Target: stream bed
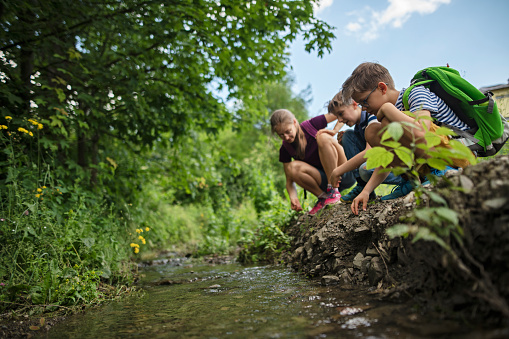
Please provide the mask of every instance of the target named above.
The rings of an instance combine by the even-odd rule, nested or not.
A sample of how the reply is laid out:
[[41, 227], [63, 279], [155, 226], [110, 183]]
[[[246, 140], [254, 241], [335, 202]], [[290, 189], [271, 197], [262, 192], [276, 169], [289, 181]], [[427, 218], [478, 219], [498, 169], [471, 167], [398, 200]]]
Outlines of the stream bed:
[[209, 338], [497, 338], [505, 337], [508, 331], [492, 330], [478, 330], [456, 322], [426, 318], [410, 305], [378, 300], [371, 292], [369, 288], [328, 286], [321, 286], [318, 281], [310, 280], [282, 266], [256, 266], [248, 267], [235, 263], [213, 265], [184, 258], [161, 259], [155, 265], [139, 268], [142, 277], [140, 284], [145, 291], [142, 296], [132, 297], [105, 305], [71, 317], [53, 327], [46, 333], [41, 333], [38, 338]]

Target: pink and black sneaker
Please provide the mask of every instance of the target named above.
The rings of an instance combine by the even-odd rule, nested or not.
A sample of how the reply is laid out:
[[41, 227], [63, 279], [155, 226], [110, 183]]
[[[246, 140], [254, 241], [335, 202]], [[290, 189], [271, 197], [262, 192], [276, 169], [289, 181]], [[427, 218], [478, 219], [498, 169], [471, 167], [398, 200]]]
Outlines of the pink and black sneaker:
[[341, 195], [337, 188], [328, 188], [327, 191], [328, 195], [324, 202], [324, 206], [336, 204], [336, 203], [340, 202], [341, 196]]
[[310, 215], [314, 215], [319, 211], [326, 205], [324, 204], [327, 198], [318, 198], [318, 200], [314, 207], [307, 213]]

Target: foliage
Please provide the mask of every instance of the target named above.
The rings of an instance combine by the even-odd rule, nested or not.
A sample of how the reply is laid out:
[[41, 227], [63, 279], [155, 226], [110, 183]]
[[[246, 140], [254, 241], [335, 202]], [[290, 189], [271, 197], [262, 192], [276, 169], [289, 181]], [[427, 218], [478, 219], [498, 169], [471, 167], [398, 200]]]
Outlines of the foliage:
[[320, 57], [331, 49], [332, 27], [313, 16], [313, 1], [154, 1], [130, 0], [118, 2], [52, 1], [0, 1], [0, 142], [0, 220], [0, 296], [3, 308], [10, 308], [17, 303], [60, 306], [93, 303], [104, 297], [101, 288], [105, 283], [129, 283], [134, 279], [130, 261], [157, 249], [185, 243], [199, 253], [225, 252], [254, 229], [261, 212], [282, 197], [275, 192], [282, 189], [281, 169], [275, 158], [277, 143], [267, 138], [267, 103], [274, 94], [291, 99], [283, 103], [304, 119], [307, 96], [292, 96], [285, 78], [289, 43], [303, 33], [307, 51], [315, 50]]
[[126, 229], [122, 220], [118, 220], [111, 210], [102, 205], [95, 204], [94, 199], [78, 189], [55, 186], [48, 184], [32, 191], [27, 191], [14, 185], [8, 186], [8, 191], [2, 191], [0, 211], [0, 233], [3, 245], [0, 250], [0, 280], [3, 286], [0, 296], [2, 310], [10, 308], [12, 304], [27, 303], [35, 305], [50, 305], [49, 311], [61, 306], [96, 303], [107, 296], [98, 290], [100, 283], [111, 283], [115, 282], [128, 283], [134, 278], [129, 268], [123, 264], [129, 256], [128, 244], [124, 242]]
[[[55, 127], [46, 130], [41, 140], [43, 149], [57, 155], [56, 167], [64, 172], [72, 168], [93, 185], [101, 184], [101, 175], [108, 177], [110, 167], [120, 160], [110, 156], [110, 145], [128, 147], [138, 153], [157, 142], [172, 143], [198, 129], [212, 134], [220, 130], [225, 122], [248, 124], [261, 112], [259, 83], [282, 78], [288, 58], [286, 47], [298, 34], [305, 33], [306, 51], [317, 50], [319, 56], [331, 48], [330, 42], [333, 37], [327, 24], [313, 17], [312, 1], [225, 2], [205, 1], [158, 1], [86, 2], [62, 0], [47, 2], [21, 1], [3, 4], [0, 37], [0, 49], [3, 54], [2, 81], [9, 86], [0, 93], [3, 115], [17, 115], [23, 118], [37, 118]], [[240, 103], [236, 112], [229, 111], [214, 91], [227, 89], [228, 98]], [[109, 183], [133, 188], [137, 185], [116, 175]]]
[[244, 263], [259, 262], [269, 262], [274, 260], [278, 254], [290, 247], [290, 237], [285, 234], [284, 230], [296, 216], [296, 212], [289, 209], [286, 199], [281, 199], [280, 197], [275, 200], [270, 202], [270, 208], [263, 212], [261, 217], [259, 226], [254, 230], [247, 233], [244, 238], [239, 241], [241, 250], [239, 254], [239, 260]]
[[[455, 134], [449, 128], [441, 127], [434, 132], [429, 131], [424, 123], [425, 117], [417, 117], [409, 112], [404, 112], [416, 119], [416, 124], [420, 124], [424, 130], [425, 143], [418, 143], [414, 132], [416, 127], [415, 123], [397, 122], [392, 122], [385, 129], [381, 139], [382, 147], [374, 147], [367, 151], [367, 168], [377, 167], [388, 168], [392, 165], [391, 169], [396, 175], [404, 174], [408, 176], [410, 180], [414, 181], [416, 187], [415, 192], [418, 203], [422, 203], [424, 195], [430, 198], [438, 207], [428, 205], [413, 211], [407, 221], [412, 224], [398, 224], [388, 229], [387, 234], [391, 237], [407, 237], [411, 234], [414, 242], [421, 239], [435, 242], [450, 252], [450, 247], [447, 242], [452, 234], [460, 244], [463, 234], [462, 229], [459, 225], [457, 213], [447, 207], [447, 202], [436, 193], [426, 191], [420, 185], [419, 178], [425, 165], [434, 168], [442, 170], [448, 165], [452, 165], [452, 159], [468, 159], [471, 164], [475, 164], [476, 160], [473, 154], [466, 146], [455, 140], [450, 140], [450, 147], [441, 146], [440, 135], [447, 136]], [[407, 148], [399, 142], [406, 129], [413, 138], [412, 148]], [[416, 157], [416, 150], [422, 151], [423, 156]], [[427, 174], [427, 179], [435, 180], [432, 175]]]

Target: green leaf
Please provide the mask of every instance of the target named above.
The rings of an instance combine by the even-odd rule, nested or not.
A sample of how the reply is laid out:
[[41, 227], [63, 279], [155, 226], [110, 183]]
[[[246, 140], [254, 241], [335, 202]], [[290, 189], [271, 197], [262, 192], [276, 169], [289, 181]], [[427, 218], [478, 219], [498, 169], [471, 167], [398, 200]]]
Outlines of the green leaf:
[[461, 156], [457, 158], [461, 158], [461, 157], [465, 158], [473, 165], [477, 163], [477, 159], [476, 158], [470, 149], [459, 141], [457, 140], [450, 140], [450, 145], [454, 151]]
[[397, 141], [402, 137], [404, 132], [403, 127], [400, 122], [392, 122], [387, 126], [387, 130], [386, 133], [387, 133], [391, 136], [393, 140]]
[[401, 146], [401, 144], [400, 143], [396, 141], [387, 140], [385, 141], [381, 141], [381, 144], [384, 146], [391, 148], [396, 148]]
[[457, 213], [453, 210], [449, 208], [443, 207], [436, 209], [436, 213], [443, 219], [453, 224], [454, 225], [458, 225], [459, 221], [459, 219]]
[[394, 150], [394, 151], [397, 157], [409, 168], [413, 167], [414, 157], [414, 153], [407, 148], [404, 147], [400, 147]]
[[394, 154], [387, 150], [381, 147], [374, 147], [366, 151], [366, 156], [367, 162], [366, 169], [370, 169], [378, 167], [386, 167], [392, 162], [394, 158]]
[[427, 228], [425, 227], [420, 227], [415, 236], [412, 242], [418, 242], [416, 241], [423, 239], [421, 240], [431, 241], [435, 242], [445, 249], [450, 251], [450, 247], [445, 243], [445, 241]]
[[453, 136], [457, 135], [450, 129], [446, 127], [439, 127], [434, 133], [438, 134], [437, 135], [449, 136]]
[[426, 141], [428, 147], [433, 147], [439, 145], [441, 142], [441, 138], [437, 135], [434, 133], [429, 131], [425, 133], [425, 137]]
[[425, 162], [431, 167], [440, 170], [444, 170], [448, 164], [449, 163], [441, 159], [435, 158], [430, 158]]
[[426, 193], [430, 198], [431, 200], [435, 202], [443, 205], [446, 206], [447, 204], [446, 200], [443, 197], [436, 193], [432, 191], [430, 191]]
[[408, 237], [408, 235], [412, 233], [416, 230], [415, 226], [411, 226], [404, 224], [397, 224], [393, 226], [387, 229], [386, 228], [386, 233], [390, 238], [401, 237]]

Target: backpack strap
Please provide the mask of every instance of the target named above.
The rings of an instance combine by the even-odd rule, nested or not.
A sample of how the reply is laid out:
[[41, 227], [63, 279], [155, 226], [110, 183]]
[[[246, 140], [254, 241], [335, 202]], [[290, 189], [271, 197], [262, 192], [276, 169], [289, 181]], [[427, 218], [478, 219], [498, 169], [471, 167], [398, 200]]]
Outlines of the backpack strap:
[[488, 107], [486, 112], [490, 114], [493, 113], [494, 103], [495, 105], [493, 98], [492, 99], [493, 93], [489, 91], [488, 91], [484, 93], [485, 97], [485, 98], [468, 102], [468, 104], [472, 105], [478, 105], [483, 103], [487, 101], [489, 101]]

